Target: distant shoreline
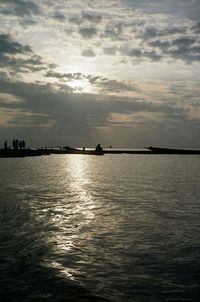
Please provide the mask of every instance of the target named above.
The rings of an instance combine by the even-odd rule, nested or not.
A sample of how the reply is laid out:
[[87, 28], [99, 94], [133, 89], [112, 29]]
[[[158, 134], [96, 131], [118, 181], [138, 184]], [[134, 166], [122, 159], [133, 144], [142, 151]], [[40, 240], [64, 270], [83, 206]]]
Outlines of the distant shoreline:
[[153, 147], [149, 147], [142, 149], [103, 149], [101, 153], [95, 151], [95, 149], [86, 148], [86, 149], [75, 148], [67, 147], [61, 148], [57, 148], [49, 147], [51, 148], [25, 149], [21, 149], [17, 150], [13, 149], [0, 149], [0, 157], [8, 158], [15, 157], [27, 157], [48, 155], [55, 154], [77, 154], [92, 155], [115, 154], [129, 154], [152, 155], [200, 155], [200, 150], [198, 149], [181, 149], [165, 148]]

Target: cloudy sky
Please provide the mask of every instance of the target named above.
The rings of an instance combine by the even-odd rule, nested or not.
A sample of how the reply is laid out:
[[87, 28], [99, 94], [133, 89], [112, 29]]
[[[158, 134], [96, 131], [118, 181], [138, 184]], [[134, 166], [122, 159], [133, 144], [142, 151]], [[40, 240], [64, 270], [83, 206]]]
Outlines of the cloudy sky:
[[111, 145], [115, 147], [141, 147], [150, 145], [200, 148], [200, 0], [87, 0], [0, 0], [0, 146], [6, 139], [11, 141], [12, 138], [25, 139], [30, 146], [56, 145], [87, 146], [93, 147], [99, 142], [105, 147]]

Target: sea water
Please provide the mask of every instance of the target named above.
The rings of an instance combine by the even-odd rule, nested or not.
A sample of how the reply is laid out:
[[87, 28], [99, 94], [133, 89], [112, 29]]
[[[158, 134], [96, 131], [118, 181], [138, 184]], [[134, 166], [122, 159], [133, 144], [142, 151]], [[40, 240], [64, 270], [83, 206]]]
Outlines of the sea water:
[[30, 158], [0, 158], [0, 301], [100, 301], [104, 299], [110, 301], [198, 301], [200, 278], [200, 156], [182, 155], [113, 155], [95, 156], [73, 155], [55, 155]]

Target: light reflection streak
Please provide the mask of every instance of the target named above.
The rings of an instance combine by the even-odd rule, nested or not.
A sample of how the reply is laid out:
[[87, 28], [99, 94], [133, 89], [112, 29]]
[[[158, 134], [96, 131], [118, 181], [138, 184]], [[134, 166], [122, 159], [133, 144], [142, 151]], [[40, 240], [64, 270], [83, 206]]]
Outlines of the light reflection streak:
[[54, 248], [54, 252], [57, 256], [58, 259], [49, 263], [51, 267], [59, 269], [61, 273], [65, 274], [69, 278], [73, 281], [73, 274], [68, 272], [71, 270], [66, 266], [66, 267], [59, 263], [59, 258], [66, 257], [69, 252], [75, 248], [78, 241], [85, 236], [84, 231], [84, 227], [88, 226], [93, 221], [95, 217], [94, 209], [96, 208], [93, 197], [90, 192], [89, 187], [91, 181], [89, 175], [91, 169], [88, 165], [87, 156], [72, 155], [68, 155], [63, 163], [62, 180], [60, 181], [61, 189], [64, 193], [60, 199], [56, 198], [56, 205], [54, 205], [51, 221], [53, 225], [53, 230], [51, 234], [51, 240], [55, 243]]
[[81, 213], [84, 217], [83, 221], [80, 221], [80, 224], [85, 224], [83, 225], [90, 223], [91, 219], [94, 219], [94, 212], [93, 210], [95, 207], [94, 201], [92, 196], [88, 188], [88, 187], [90, 183], [89, 173], [90, 169], [88, 166], [87, 155], [85, 156], [78, 155], [74, 156], [70, 156], [70, 163], [73, 168], [72, 169], [73, 174], [71, 176], [72, 181], [71, 182], [71, 191], [75, 193], [75, 196], [74, 213], [80, 214]]
[[43, 265], [44, 267], [48, 267], [52, 268], [56, 270], [61, 274], [64, 276], [62, 277], [66, 277], [72, 281], [76, 280], [75, 279], [73, 275], [72, 270], [69, 268], [64, 267], [61, 263], [55, 261], [51, 261], [50, 264], [47, 260]]

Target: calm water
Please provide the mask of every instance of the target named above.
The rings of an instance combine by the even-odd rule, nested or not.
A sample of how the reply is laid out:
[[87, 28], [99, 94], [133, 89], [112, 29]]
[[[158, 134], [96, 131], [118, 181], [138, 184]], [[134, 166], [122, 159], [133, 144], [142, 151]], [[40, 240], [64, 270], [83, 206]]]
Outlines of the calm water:
[[127, 155], [105, 155], [100, 157], [75, 155], [54, 155], [35, 158], [9, 159], [0, 159], [0, 293], [1, 301], [102, 301], [104, 297], [107, 301], [198, 301], [200, 278], [200, 156]]

